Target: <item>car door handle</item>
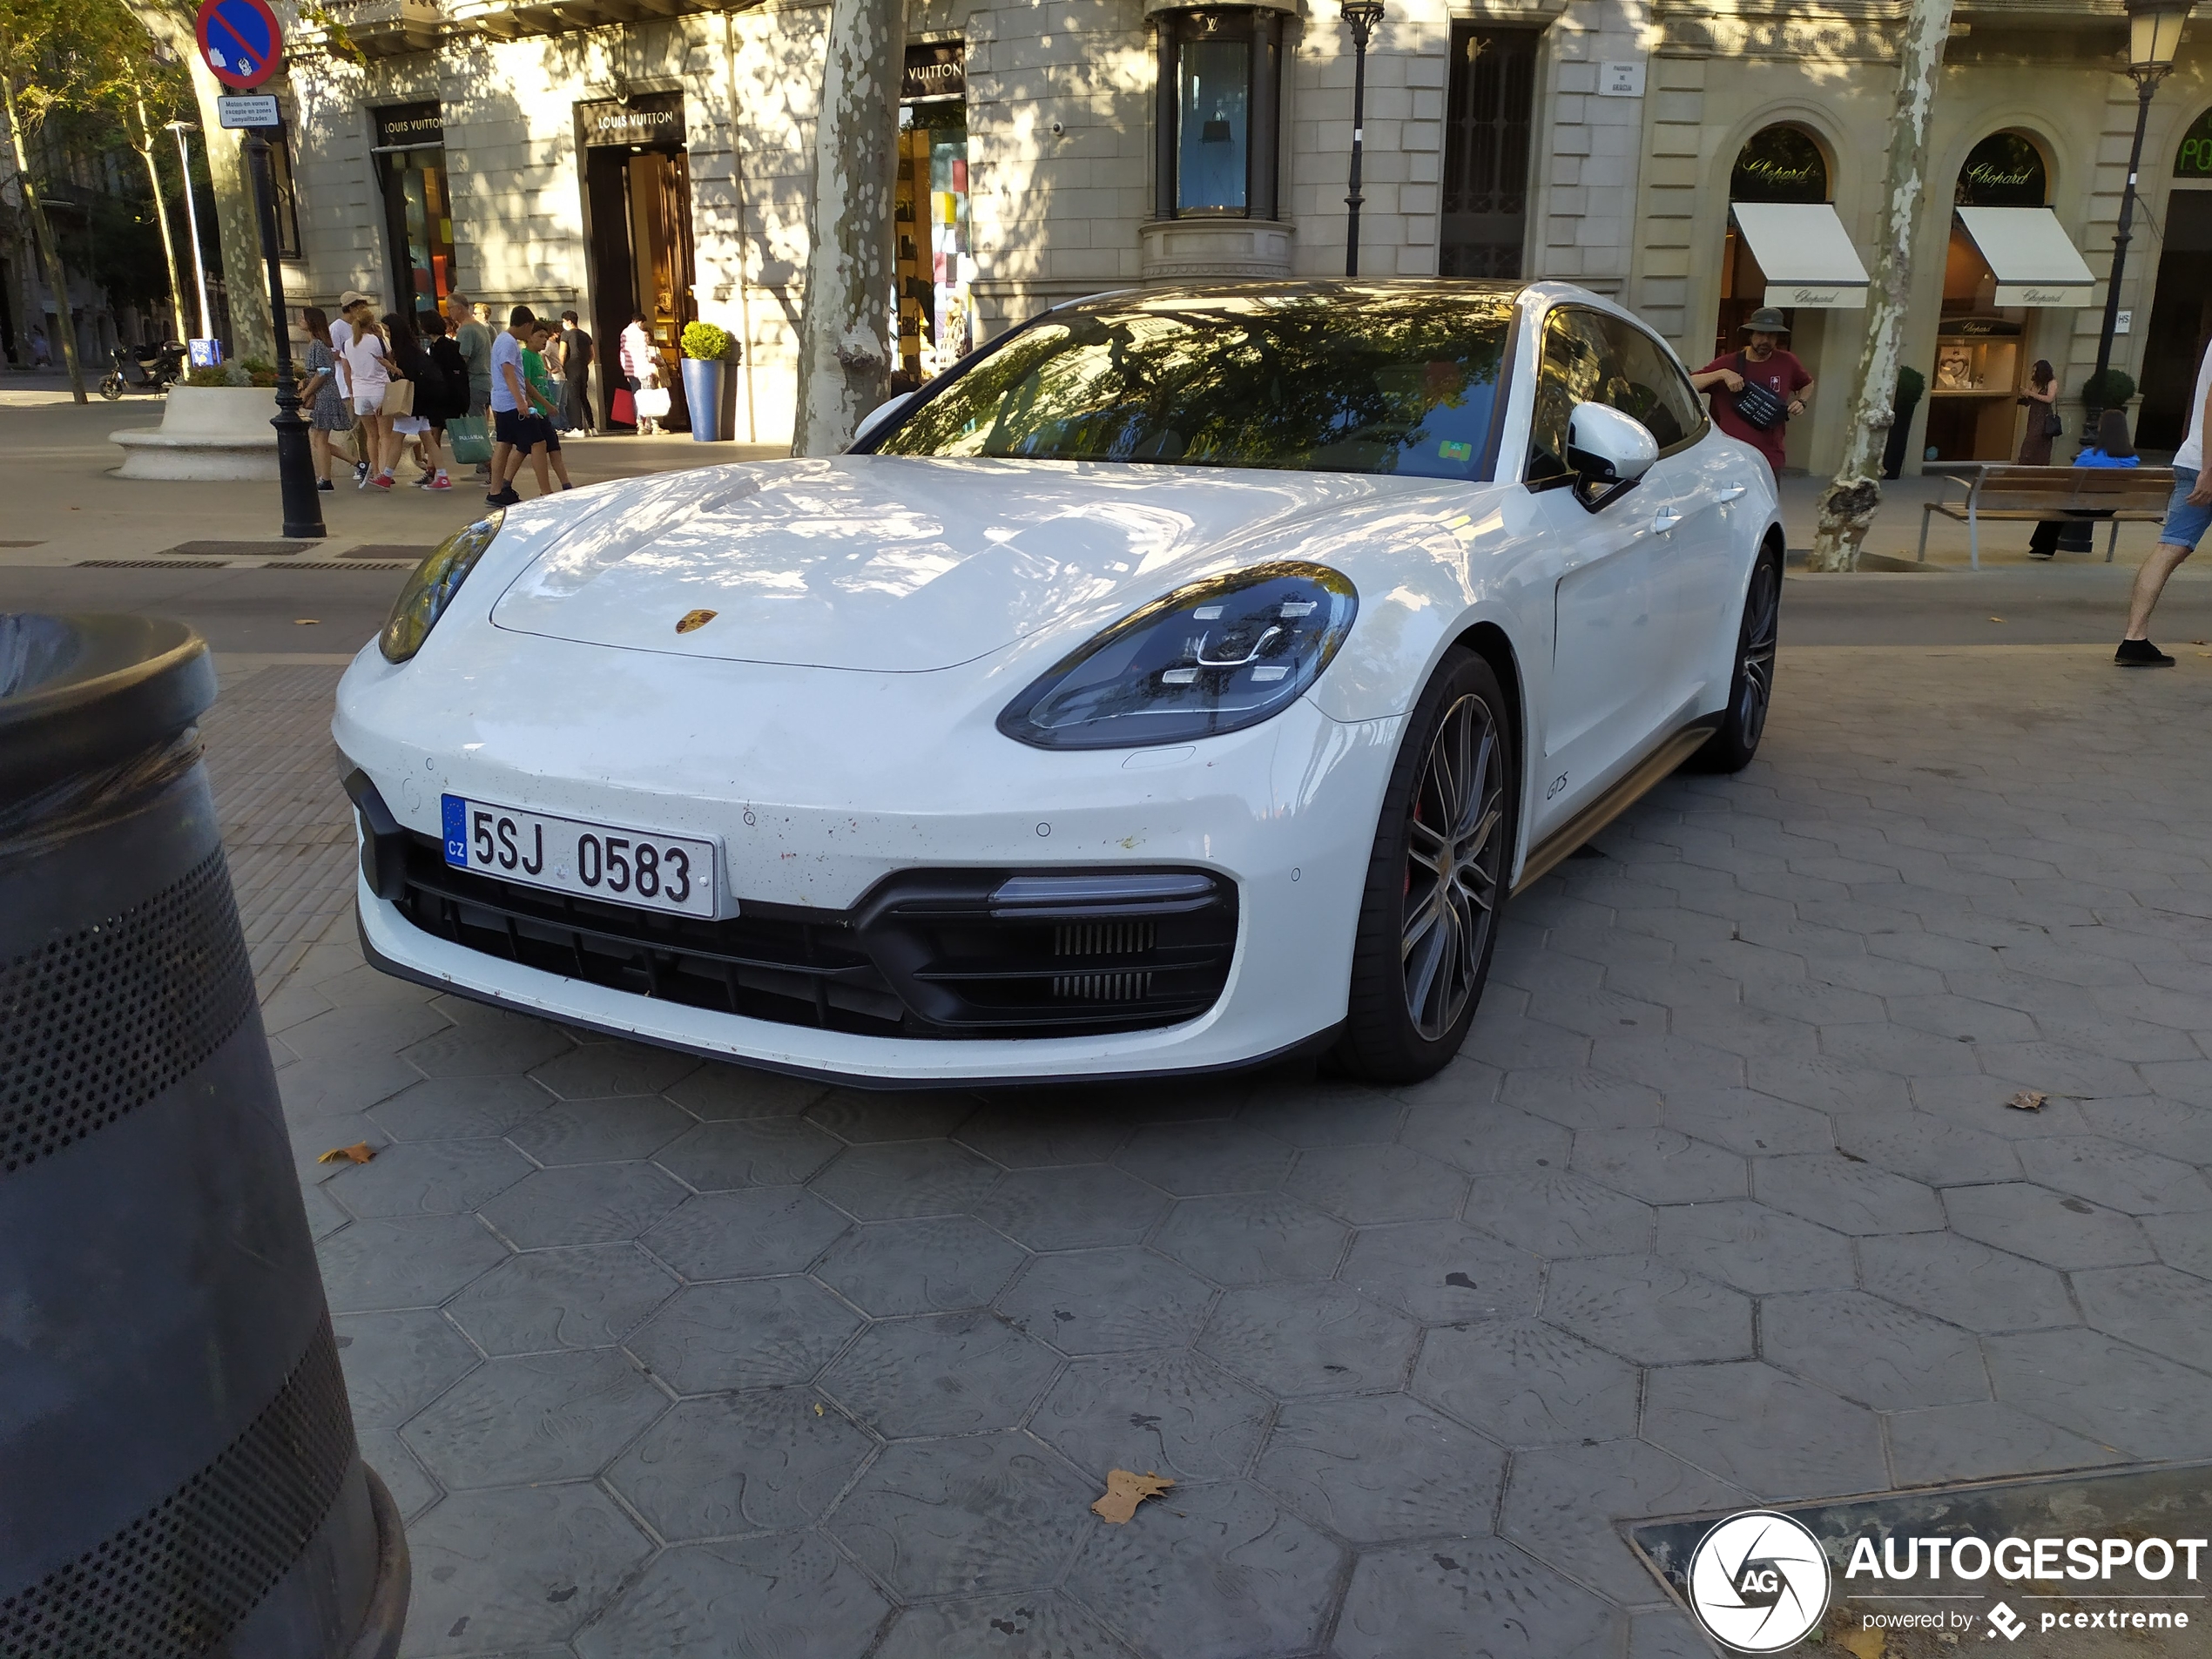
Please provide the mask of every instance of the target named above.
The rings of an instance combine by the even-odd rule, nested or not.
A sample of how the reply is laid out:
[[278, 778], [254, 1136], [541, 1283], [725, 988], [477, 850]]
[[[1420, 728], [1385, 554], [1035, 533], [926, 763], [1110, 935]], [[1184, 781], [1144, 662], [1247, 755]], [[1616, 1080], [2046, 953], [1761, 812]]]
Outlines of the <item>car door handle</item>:
[[1652, 520], [1650, 528], [1654, 534], [1662, 534], [1669, 531], [1681, 522], [1683, 516], [1670, 508], [1660, 511]]
[[1746, 494], [1748, 486], [1741, 482], [1733, 482], [1717, 489], [1713, 498], [1719, 502], [1726, 502], [1736, 499]]

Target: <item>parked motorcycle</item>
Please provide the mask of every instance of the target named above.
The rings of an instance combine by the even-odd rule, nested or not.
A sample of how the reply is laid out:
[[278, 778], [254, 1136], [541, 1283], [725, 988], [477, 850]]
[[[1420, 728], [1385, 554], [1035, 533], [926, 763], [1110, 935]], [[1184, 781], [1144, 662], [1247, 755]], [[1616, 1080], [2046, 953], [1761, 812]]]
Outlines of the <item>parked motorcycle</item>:
[[183, 341], [168, 341], [157, 347], [118, 347], [111, 352], [113, 366], [98, 388], [103, 397], [111, 401], [120, 399], [126, 389], [143, 390], [157, 395], [165, 394], [185, 373], [187, 349]]

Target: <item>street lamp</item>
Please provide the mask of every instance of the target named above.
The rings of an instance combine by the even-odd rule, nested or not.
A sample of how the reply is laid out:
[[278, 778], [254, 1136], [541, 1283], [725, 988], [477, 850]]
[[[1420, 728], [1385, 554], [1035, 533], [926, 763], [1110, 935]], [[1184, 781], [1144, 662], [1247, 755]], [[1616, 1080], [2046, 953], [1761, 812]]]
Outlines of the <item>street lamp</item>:
[[1364, 115], [1364, 78], [1365, 58], [1372, 35], [1384, 16], [1383, 0], [1342, 0], [1341, 17], [1352, 30], [1355, 56], [1352, 142], [1346, 204], [1348, 208], [1346, 278], [1357, 277], [1359, 262]]
[[[197, 129], [195, 124], [179, 119], [165, 123], [165, 128], [174, 135], [179, 156], [180, 179], [185, 199], [199, 307], [199, 337], [212, 338], [212, 317], [199, 235], [197, 222], [195, 197], [190, 175], [187, 133]], [[178, 320], [180, 329], [184, 325], [184, 319]]]
[[2138, 175], [2150, 104], [2157, 87], [2171, 70], [2193, 0], [2127, 0], [2129, 26], [2129, 60], [2127, 71], [2136, 82], [2140, 105], [2116, 230], [2095, 371], [2085, 404], [2087, 430], [2092, 435], [2101, 411], [2101, 400], [2116, 331], [2121, 286], [2135, 205]]

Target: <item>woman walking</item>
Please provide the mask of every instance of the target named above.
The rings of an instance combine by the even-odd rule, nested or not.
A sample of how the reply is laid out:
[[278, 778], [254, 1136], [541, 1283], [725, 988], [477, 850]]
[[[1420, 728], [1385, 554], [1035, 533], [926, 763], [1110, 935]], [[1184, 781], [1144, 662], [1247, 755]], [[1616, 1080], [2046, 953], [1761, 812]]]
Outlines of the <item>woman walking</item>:
[[2057, 390], [2054, 368], [2047, 360], [2036, 360], [2031, 370], [2029, 389], [2020, 396], [2019, 402], [2027, 408], [2026, 426], [2018, 456], [2018, 464], [2040, 467], [2051, 465], [2052, 443], [2061, 425], [2054, 408]]
[[397, 448], [384, 407], [392, 376], [390, 358], [378, 323], [366, 308], [354, 312], [351, 340], [345, 347], [345, 360], [353, 391], [353, 401], [364, 466], [357, 478], [357, 488], [374, 486], [388, 491], [392, 486], [391, 469], [397, 460]]
[[300, 395], [310, 413], [311, 450], [320, 492], [333, 492], [332, 471], [338, 458], [335, 435], [351, 431], [354, 421], [341, 385], [337, 359], [328, 341], [330, 324], [326, 313], [317, 307], [302, 307], [301, 320], [310, 336], [304, 357], [308, 378]]
[[392, 418], [392, 448], [383, 472], [388, 481], [407, 440], [414, 439], [421, 473], [417, 488], [450, 489], [440, 449], [441, 428], [445, 402], [443, 375], [422, 345], [409, 319], [396, 312], [386, 315], [382, 320], [390, 341], [390, 358], [399, 375], [411, 383], [413, 404], [410, 413]]

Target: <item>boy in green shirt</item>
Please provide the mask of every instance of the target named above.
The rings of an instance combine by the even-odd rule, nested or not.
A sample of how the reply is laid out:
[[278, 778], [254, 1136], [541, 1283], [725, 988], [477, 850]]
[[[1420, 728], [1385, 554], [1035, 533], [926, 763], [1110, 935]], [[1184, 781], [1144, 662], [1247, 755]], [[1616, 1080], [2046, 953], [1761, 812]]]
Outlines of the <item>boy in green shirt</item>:
[[519, 444], [535, 468], [542, 495], [551, 490], [547, 473], [549, 462], [564, 489], [575, 487], [567, 471], [556, 425], [560, 407], [559, 396], [543, 354], [552, 332], [545, 323], [537, 320], [525, 331], [521, 355], [524, 388], [531, 407], [522, 423]]

